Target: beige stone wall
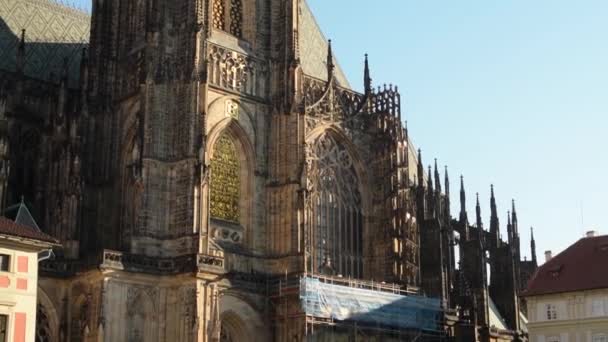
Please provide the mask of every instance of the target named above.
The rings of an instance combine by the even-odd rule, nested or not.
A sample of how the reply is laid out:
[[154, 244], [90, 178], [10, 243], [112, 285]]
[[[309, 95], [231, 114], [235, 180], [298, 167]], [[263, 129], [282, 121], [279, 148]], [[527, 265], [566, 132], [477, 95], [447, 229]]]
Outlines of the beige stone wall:
[[[593, 290], [569, 293], [528, 297], [527, 302], [529, 317], [528, 328], [531, 342], [550, 342], [558, 338], [560, 342], [596, 342], [593, 340], [608, 335], [608, 289]], [[547, 310], [547, 305], [556, 306], [556, 319], [548, 319]]]

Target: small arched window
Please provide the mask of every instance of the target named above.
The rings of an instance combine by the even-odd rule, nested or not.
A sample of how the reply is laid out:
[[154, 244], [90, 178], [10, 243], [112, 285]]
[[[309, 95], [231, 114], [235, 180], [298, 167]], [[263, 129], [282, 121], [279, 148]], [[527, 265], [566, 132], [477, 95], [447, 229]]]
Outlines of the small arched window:
[[240, 164], [236, 147], [233, 140], [228, 134], [224, 133], [217, 140], [214, 146], [213, 155], [211, 159], [210, 166], [211, 173], [210, 177], [210, 216], [213, 218], [238, 223], [240, 219], [240, 210], [239, 206], [241, 181], [240, 178]]
[[214, 28], [219, 30], [226, 31], [229, 29], [229, 33], [239, 38], [242, 38], [243, 24], [243, 11], [242, 0], [213, 0], [213, 14], [212, 19]]

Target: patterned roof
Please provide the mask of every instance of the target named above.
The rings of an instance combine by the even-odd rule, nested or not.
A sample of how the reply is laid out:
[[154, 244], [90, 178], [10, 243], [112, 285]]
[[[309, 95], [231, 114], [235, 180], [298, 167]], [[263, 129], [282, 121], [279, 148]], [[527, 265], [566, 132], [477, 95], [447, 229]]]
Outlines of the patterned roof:
[[[302, 1], [299, 12], [300, 17], [299, 24], [299, 45], [302, 67], [305, 74], [323, 80], [327, 80], [327, 65], [326, 67], [328, 45], [327, 40], [323, 34], [313, 14], [306, 1]], [[339, 85], [346, 88], [351, 88], [347, 78], [336, 60], [334, 55], [335, 73], [336, 79]]]
[[15, 71], [15, 57], [22, 30], [25, 29], [26, 57], [25, 74], [30, 77], [42, 80], [49, 80], [52, 72], [57, 78], [61, 75], [64, 58], [68, 58], [70, 85], [75, 87], [78, 83], [81, 54], [82, 48], [88, 45], [90, 29], [90, 16], [86, 12], [63, 5], [50, 0], [0, 0], [0, 70]]

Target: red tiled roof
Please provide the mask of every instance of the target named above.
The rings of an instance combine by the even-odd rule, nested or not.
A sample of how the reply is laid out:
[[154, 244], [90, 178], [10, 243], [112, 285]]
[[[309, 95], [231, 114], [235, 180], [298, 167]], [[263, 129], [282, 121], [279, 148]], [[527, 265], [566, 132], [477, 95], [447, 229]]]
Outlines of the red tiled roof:
[[608, 288], [608, 235], [591, 237], [581, 239], [540, 267], [529, 282], [526, 290], [522, 296], [529, 296], [569, 292], [604, 288]]
[[4, 234], [18, 237], [41, 241], [55, 244], [59, 241], [46, 234], [31, 227], [24, 225], [20, 225], [9, 219], [4, 217], [0, 217], [0, 234]]

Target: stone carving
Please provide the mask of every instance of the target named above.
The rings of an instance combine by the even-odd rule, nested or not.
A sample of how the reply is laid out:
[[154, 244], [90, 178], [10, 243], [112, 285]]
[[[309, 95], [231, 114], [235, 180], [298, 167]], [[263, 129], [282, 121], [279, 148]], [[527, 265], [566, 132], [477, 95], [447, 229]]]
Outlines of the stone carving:
[[233, 118], [238, 120], [239, 118], [239, 103], [233, 100], [227, 100], [226, 103], [226, 117], [228, 117]]
[[267, 68], [265, 63], [260, 60], [251, 57], [214, 44], [209, 44], [209, 83], [223, 89], [243, 94], [262, 98], [266, 96], [265, 91], [265, 80], [263, 76], [266, 72]]

